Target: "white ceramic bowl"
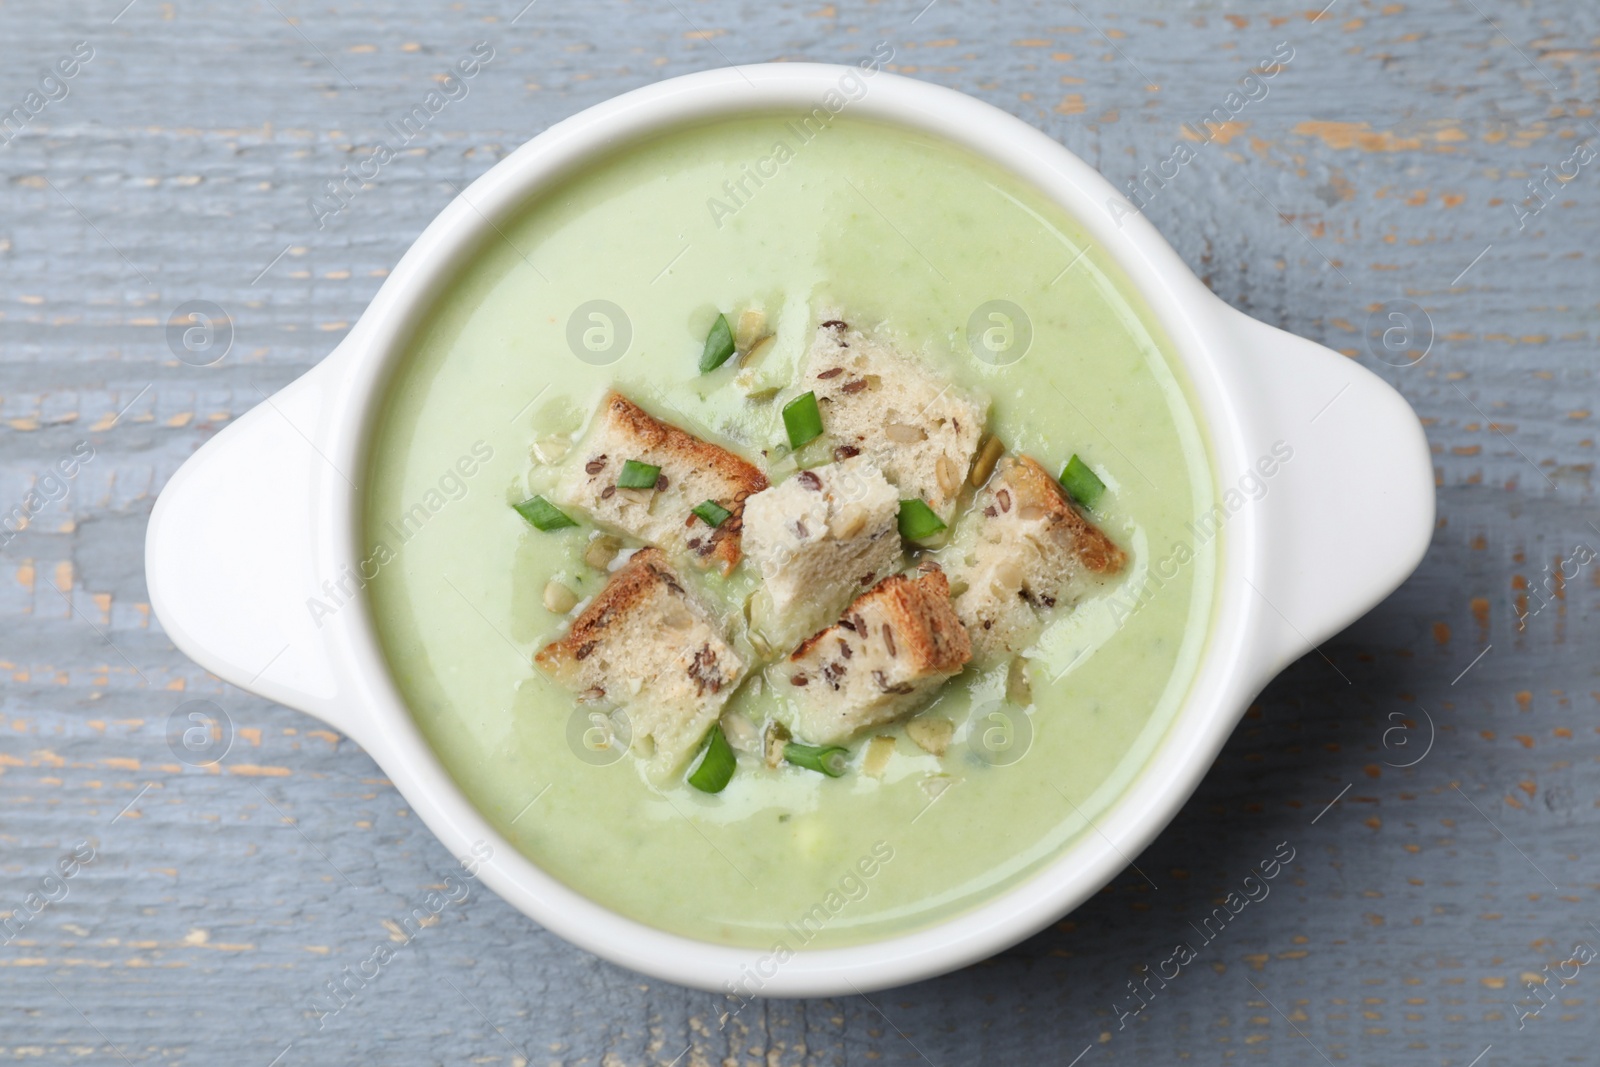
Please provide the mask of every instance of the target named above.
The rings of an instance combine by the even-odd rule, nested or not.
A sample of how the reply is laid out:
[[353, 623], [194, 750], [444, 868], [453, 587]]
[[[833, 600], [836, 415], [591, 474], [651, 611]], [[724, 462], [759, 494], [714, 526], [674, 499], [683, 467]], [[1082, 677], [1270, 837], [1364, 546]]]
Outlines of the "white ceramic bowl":
[[[1059, 203], [1124, 270], [1163, 327], [1187, 373], [1209, 441], [1220, 492], [1281, 440], [1295, 455], [1271, 480], [1268, 494], [1229, 518], [1221, 539], [1218, 593], [1209, 644], [1185, 705], [1126, 792], [1052, 864], [985, 904], [920, 931], [859, 946], [800, 952], [761, 980], [762, 996], [834, 995], [907, 983], [981, 960], [1045, 927], [1097, 891], [1151, 841], [1189, 797], [1251, 699], [1277, 671], [1362, 615], [1410, 575], [1427, 548], [1434, 521], [1433, 465], [1419, 421], [1400, 395], [1353, 360], [1235, 312], [1205, 288], [1160, 236], [1101, 175], [1044, 134], [990, 105], [941, 87], [877, 72], [850, 114], [928, 131], [965, 146], [1023, 177]], [[424, 740], [388, 673], [364, 600], [314, 626], [305, 603], [360, 559], [360, 478], [384, 385], [423, 314], [499, 220], [509, 219], [551, 183], [601, 153], [676, 123], [779, 108], [811, 110], [853, 67], [775, 64], [704, 72], [638, 89], [556, 124], [490, 170], [447, 207], [407, 252], [348, 336], [326, 360], [203, 446], [164, 487], [149, 524], [146, 565], [152, 605], [174, 643], [203, 667], [236, 686], [316, 716], [365, 747], [433, 832], [460, 858], [483, 841], [493, 850], [478, 876], [512, 905], [570, 942], [640, 972], [692, 986], [723, 990], [763, 954], [686, 939], [624, 918], [573, 892], [519, 854], [461, 794]]]

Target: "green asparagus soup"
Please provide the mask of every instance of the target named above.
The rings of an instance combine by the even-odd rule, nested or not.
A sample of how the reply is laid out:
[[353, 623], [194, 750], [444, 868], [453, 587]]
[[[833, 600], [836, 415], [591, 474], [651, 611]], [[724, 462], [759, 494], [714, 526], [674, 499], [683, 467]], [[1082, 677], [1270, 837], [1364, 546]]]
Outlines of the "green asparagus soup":
[[[1189, 526], [1213, 501], [1205, 441], [1166, 339], [1112, 261], [1041, 192], [962, 149], [928, 135], [839, 116], [827, 125], [776, 114], [680, 128], [618, 149], [501, 222], [428, 314], [390, 388], [367, 468], [365, 591], [395, 680], [422, 730], [459, 786], [507, 839], [547, 873], [614, 911], [670, 932], [764, 952], [856, 943], [905, 932], [975, 906], [1037, 871], [1081, 835], [1136, 774], [1184, 698], [1204, 645], [1213, 592], [1214, 549]], [[748, 742], [785, 711], [745, 633], [748, 604], [761, 579], [746, 562], [726, 576], [681, 563], [685, 583], [751, 664], [703, 757], [661, 779], [622, 742], [618, 718], [559, 685], [531, 662], [599, 592], [633, 540], [598, 541], [593, 521], [554, 492], [601, 400], [615, 390], [660, 419], [738, 454], [778, 482], [806, 465], [782, 414], [825, 308], [873, 325], [954, 388], [990, 400], [985, 435], [1061, 474], [1091, 519], [1127, 556], [1120, 574], [1074, 607], [1058, 609], [1021, 658], [965, 668], [920, 713], [953, 729], [913, 736], [904, 722], [871, 729], [822, 757], [797, 748], [773, 767]], [[923, 551], [907, 543], [906, 570], [945, 551], [935, 535]], [[641, 658], [671, 634], [642, 635]]]

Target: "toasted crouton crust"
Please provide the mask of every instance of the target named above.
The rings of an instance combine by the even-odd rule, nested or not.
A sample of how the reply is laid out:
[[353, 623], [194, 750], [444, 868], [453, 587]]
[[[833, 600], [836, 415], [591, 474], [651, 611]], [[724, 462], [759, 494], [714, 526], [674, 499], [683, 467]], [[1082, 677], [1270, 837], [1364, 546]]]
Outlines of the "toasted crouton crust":
[[886, 621], [894, 625], [896, 654], [905, 653], [907, 662], [916, 673], [958, 669], [971, 657], [969, 637], [950, 607], [948, 578], [941, 570], [931, 570], [914, 579], [902, 574], [886, 577], [853, 601], [842, 620], [808, 637], [790, 656], [791, 662], [800, 662], [810, 656], [816, 647], [843, 628], [856, 631], [855, 617], [871, 608], [879, 608], [886, 616]]
[[975, 660], [982, 661], [1024, 649], [1044, 627], [1050, 610], [1075, 604], [1092, 586], [1121, 570], [1127, 559], [1123, 550], [1079, 512], [1056, 481], [1032, 458], [1020, 456], [1004, 458], [977, 497], [956, 538], [960, 561], [952, 566], [952, 576], [963, 588], [955, 600], [955, 610], [971, 634]]
[[[743, 506], [747, 497], [768, 487], [767, 479], [759, 469], [731, 452], [654, 417], [618, 392], [612, 392], [604, 399], [585, 448], [579, 450], [558, 492], [563, 502], [587, 510], [595, 520], [675, 553], [689, 556], [701, 568], [716, 566], [727, 575], [740, 560]], [[615, 484], [625, 462], [630, 459], [658, 466], [666, 483], [662, 489], [619, 489]], [[708, 529], [691, 509], [710, 499], [731, 513], [716, 529]]]
[[[1020, 455], [1003, 460], [999, 468], [999, 483], [1010, 487], [1020, 508], [1031, 505], [1044, 508], [1052, 539], [1064, 546], [1083, 567], [1100, 575], [1118, 572], [1126, 562], [1125, 552], [1096, 526], [1085, 518], [1072, 503], [1058, 481], [1031, 457]], [[984, 505], [975, 504], [975, 509], [981, 513]]]
[[661, 584], [673, 592], [683, 595], [684, 589], [658, 549], [648, 548], [634, 553], [627, 563], [612, 574], [604, 588], [573, 622], [566, 634], [537, 653], [534, 658], [538, 665], [554, 673], [570, 671], [575, 664], [586, 659], [598, 644], [613, 634], [627, 617], [653, 597]]
[[827, 743], [843, 740], [862, 729], [898, 719], [916, 710], [950, 677], [960, 672], [972, 655], [969, 635], [951, 606], [948, 581], [942, 571], [932, 570], [915, 579], [899, 574], [884, 579], [854, 601], [837, 623], [811, 636], [791, 655], [788, 667], [790, 691], [799, 709], [795, 733], [809, 741]]
[[612, 575], [606, 586], [573, 622], [567, 634], [538, 651], [533, 660], [555, 680], [578, 693], [580, 701], [614, 703], [628, 708], [635, 742], [658, 775], [675, 769], [698, 745], [743, 677], [746, 665], [726, 639], [714, 615], [686, 589], [659, 549], [643, 548]]
[[607, 396], [604, 404], [606, 416], [614, 426], [633, 436], [652, 454], [659, 453], [691, 462], [744, 489], [754, 492], [766, 487], [766, 476], [756, 467], [730, 452], [694, 436], [679, 428], [659, 420], [619, 393], [613, 392]]

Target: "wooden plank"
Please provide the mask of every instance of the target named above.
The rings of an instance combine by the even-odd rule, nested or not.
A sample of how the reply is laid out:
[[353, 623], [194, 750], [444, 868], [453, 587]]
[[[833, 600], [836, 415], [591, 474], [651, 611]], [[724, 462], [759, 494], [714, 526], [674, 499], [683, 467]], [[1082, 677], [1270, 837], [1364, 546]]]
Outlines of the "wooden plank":
[[[1596, 180], [1591, 163], [1518, 226], [1527, 183], [1595, 139], [1597, 13], [1592, 5], [1336, 3], [1325, 10], [1153, 2], [1136, 9], [1029, 2], [557, 4], [326, 6], [94, 2], [0, 7], [0, 108], [20, 103], [48, 66], [88, 41], [94, 57], [0, 154], [0, 503], [19, 501], [41, 471], [86, 439], [96, 450], [70, 488], [0, 554], [0, 914], [15, 910], [80, 840], [96, 850], [57, 901], [0, 950], [0, 1060], [149, 1064], [415, 1062], [677, 1064], [1336, 1062], [1421, 1063], [1590, 1062], [1600, 973], [1584, 967], [1535, 1018], [1522, 983], [1584, 944], [1600, 947], [1592, 849], [1600, 773], [1593, 660], [1598, 569], [1587, 565], [1546, 604], [1518, 599], [1579, 545], [1600, 546], [1593, 492]], [[725, 62], [855, 59], [881, 39], [895, 46], [894, 70], [971, 92], [1046, 130], [1121, 184], [1188, 144], [1195, 154], [1144, 210], [1215, 292], [1247, 312], [1338, 348], [1391, 380], [1423, 414], [1438, 461], [1440, 530], [1418, 577], [1324, 650], [1349, 682], [1313, 655], [1263, 693], [1193, 801], [1138, 862], [1159, 889], [1131, 870], [1054, 929], [961, 974], [867, 998], [762, 1004], [719, 1029], [722, 999], [642, 979], [570, 948], [482, 892], [439, 915], [344, 1009], [319, 1021], [312, 1007], [325, 985], [393, 939], [391, 922], [437, 883], [450, 860], [359, 749], [301, 716], [220, 685], [174, 651], [151, 619], [141, 571], [142, 529], [156, 491], [202, 441], [332, 350], [408, 243], [461, 186], [548, 124], [624, 90]], [[497, 50], [487, 70], [346, 210], [319, 228], [306, 202], [478, 39]], [[187, 767], [166, 745], [168, 717], [187, 700], [214, 700], [237, 726], [236, 748], [220, 768]], [[220, 304], [234, 323], [228, 358], [206, 368], [177, 360], [163, 338], [167, 314], [188, 299]], [[1410, 367], [1379, 363], [1363, 336], [1370, 311], [1388, 300], [1419, 304], [1433, 324], [1432, 351]], [[1283, 43], [1294, 55], [1208, 143], [1183, 133]], [[1195, 928], [1282, 843], [1296, 859], [1208, 944]], [[1175, 978], [1128, 995], [1186, 939], [1199, 953]]]

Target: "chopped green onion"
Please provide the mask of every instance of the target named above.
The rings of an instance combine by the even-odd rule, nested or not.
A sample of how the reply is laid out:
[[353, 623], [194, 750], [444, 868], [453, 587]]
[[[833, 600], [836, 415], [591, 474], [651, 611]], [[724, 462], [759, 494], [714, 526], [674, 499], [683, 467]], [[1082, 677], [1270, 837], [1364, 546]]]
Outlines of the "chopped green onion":
[[713, 500], [708, 500], [692, 509], [693, 514], [699, 517], [709, 526], [714, 528], [719, 526], [733, 514]]
[[736, 757], [719, 725], [714, 725], [709, 735], [704, 754], [698, 765], [688, 776], [689, 784], [700, 791], [713, 794], [721, 792], [732, 778], [736, 764]]
[[898, 523], [899, 531], [904, 538], [915, 541], [924, 539], [946, 529], [946, 525], [922, 499], [901, 500], [899, 507]]
[[1092, 508], [1107, 488], [1099, 477], [1075, 453], [1064, 468], [1059, 480], [1073, 500], [1086, 508]]
[[578, 525], [576, 521], [557, 508], [541, 496], [535, 496], [530, 499], [514, 505], [514, 509], [526, 520], [541, 531], [552, 531]]
[[815, 392], [808, 392], [788, 402], [782, 409], [782, 415], [791, 448], [797, 449], [820, 436], [823, 431], [822, 423]]
[[836, 461], [835, 449], [829, 440], [818, 438], [799, 450], [790, 453], [797, 468], [803, 470], [817, 468]]
[[634, 489], [655, 488], [660, 474], [660, 467], [630, 459], [625, 461], [616, 484], [618, 488]]
[[841, 776], [847, 768], [848, 750], [838, 746], [810, 746], [788, 741], [783, 748], [783, 758], [789, 763], [836, 778]]
[[707, 373], [719, 367], [735, 353], [735, 341], [725, 315], [719, 314], [706, 339], [699, 363], [699, 373]]

